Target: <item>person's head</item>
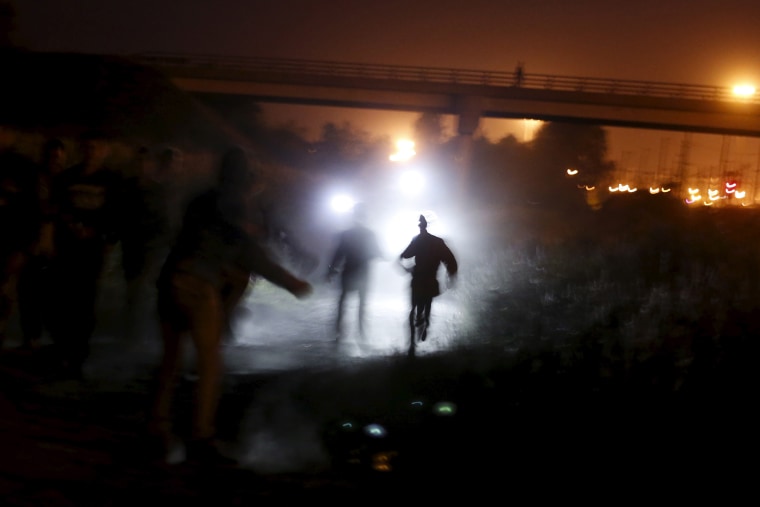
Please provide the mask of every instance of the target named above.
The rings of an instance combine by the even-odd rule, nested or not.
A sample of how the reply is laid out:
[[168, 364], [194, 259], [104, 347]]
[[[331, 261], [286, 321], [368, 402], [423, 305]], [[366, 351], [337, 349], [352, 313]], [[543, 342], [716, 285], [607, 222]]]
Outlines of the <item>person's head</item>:
[[146, 179], [152, 177], [153, 169], [153, 153], [149, 147], [142, 145], [136, 148], [133, 161], [133, 174], [141, 179]]
[[105, 136], [96, 131], [90, 131], [83, 134], [81, 138], [81, 146], [83, 162], [88, 168], [96, 169], [103, 165], [110, 154], [110, 146]]
[[179, 174], [183, 163], [183, 154], [181, 150], [171, 147], [167, 147], [158, 154], [157, 176], [159, 179], [170, 178]]
[[67, 159], [67, 155], [65, 146], [62, 140], [58, 138], [51, 138], [46, 141], [42, 147], [41, 162], [44, 169], [52, 174], [59, 172], [65, 167]]
[[419, 217], [419, 221], [418, 223], [420, 230], [421, 231], [425, 231], [427, 228], [428, 223], [424, 215], [421, 214]]

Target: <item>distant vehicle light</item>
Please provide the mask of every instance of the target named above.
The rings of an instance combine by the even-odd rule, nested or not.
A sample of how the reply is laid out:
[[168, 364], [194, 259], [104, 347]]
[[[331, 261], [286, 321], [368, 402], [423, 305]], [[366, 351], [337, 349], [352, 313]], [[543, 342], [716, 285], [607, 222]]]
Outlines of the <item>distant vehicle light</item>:
[[368, 425], [364, 427], [364, 433], [368, 436], [374, 438], [384, 438], [387, 434], [387, 430], [383, 426], [379, 424], [374, 423]]
[[456, 403], [441, 401], [443, 402], [436, 403], [433, 409], [435, 414], [439, 416], [452, 416], [456, 414], [457, 408]]
[[419, 171], [413, 170], [409, 170], [403, 172], [400, 176], [400, 187], [402, 192], [407, 195], [417, 195], [425, 188], [425, 178]]
[[350, 196], [346, 194], [340, 194], [335, 196], [331, 200], [330, 205], [332, 210], [338, 213], [347, 213], [351, 211], [357, 202]]

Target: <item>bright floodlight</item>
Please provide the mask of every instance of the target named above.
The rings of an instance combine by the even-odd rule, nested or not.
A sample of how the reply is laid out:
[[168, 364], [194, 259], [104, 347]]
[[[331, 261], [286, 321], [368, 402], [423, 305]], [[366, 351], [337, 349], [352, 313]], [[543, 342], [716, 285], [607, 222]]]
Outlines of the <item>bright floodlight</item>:
[[405, 161], [410, 159], [416, 155], [415, 144], [412, 140], [402, 139], [396, 142], [396, 149], [397, 151], [389, 156], [389, 160], [396, 162]]
[[739, 97], [743, 97], [745, 98], [753, 96], [755, 94], [756, 90], [754, 86], [747, 84], [741, 84], [733, 87], [733, 94]]
[[425, 185], [425, 180], [423, 175], [418, 170], [406, 170], [400, 176], [400, 186], [403, 193], [407, 195], [417, 195], [421, 192]]
[[339, 213], [346, 213], [352, 210], [356, 202], [353, 198], [346, 194], [341, 194], [333, 197], [330, 204], [333, 210]]

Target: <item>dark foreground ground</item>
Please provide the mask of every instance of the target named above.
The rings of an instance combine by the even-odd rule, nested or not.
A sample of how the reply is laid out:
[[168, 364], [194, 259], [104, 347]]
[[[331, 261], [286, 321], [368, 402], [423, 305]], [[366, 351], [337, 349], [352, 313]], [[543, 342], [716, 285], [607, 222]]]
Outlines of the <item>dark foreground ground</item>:
[[[168, 501], [178, 505], [243, 505], [307, 500], [374, 504], [407, 500], [431, 502], [585, 501], [596, 500], [615, 504], [627, 501], [746, 500], [756, 497], [758, 441], [757, 341], [760, 337], [757, 241], [743, 241], [756, 219], [741, 222], [712, 220], [684, 234], [686, 222], [648, 229], [653, 235], [637, 233], [635, 245], [617, 237], [602, 245], [580, 241], [552, 250], [531, 246], [528, 252], [493, 253], [483, 272], [471, 271], [471, 284], [459, 288], [463, 302], [474, 289], [481, 295], [472, 312], [479, 324], [460, 331], [469, 337], [440, 351], [409, 358], [402, 354], [379, 354], [331, 361], [323, 340], [307, 337], [313, 359], [296, 368], [231, 370], [220, 409], [220, 431], [244, 460], [238, 469], [204, 469], [186, 465], [160, 466], [147, 462], [140, 433], [156, 350], [132, 349], [116, 339], [96, 339], [87, 378], [82, 383], [50, 379], [44, 351], [3, 350], [0, 360], [0, 504], [11, 506], [121, 506]], [[180, 412], [190, 411], [191, 375], [181, 384]], [[257, 357], [267, 353], [270, 346], [250, 347]], [[241, 347], [235, 360], [245, 363]]]
[[[392, 501], [398, 499], [444, 500], [464, 496], [480, 504], [495, 495], [569, 498], [664, 493], [688, 496], [722, 490], [727, 496], [743, 491], [756, 481], [757, 424], [757, 392], [742, 372], [730, 371], [696, 373], [677, 393], [664, 385], [684, 373], [656, 364], [628, 379], [602, 378], [562, 367], [560, 357], [539, 355], [516, 358], [509, 367], [488, 372], [462, 371], [460, 361], [444, 358], [390, 359], [329, 372], [304, 371], [234, 378], [224, 402], [221, 425], [227, 434], [240, 432], [235, 423], [261, 393], [289, 391], [287, 396], [301, 400], [302, 408], [321, 421], [321, 441], [328, 460], [316, 460], [299, 471], [271, 472], [243, 464], [239, 469], [203, 469], [188, 465], [160, 466], [146, 462], [140, 432], [148, 377], [125, 381], [68, 383], [42, 380], [19, 352], [4, 354], [1, 365], [0, 488], [4, 505], [64, 505], [123, 506], [152, 501], [197, 505], [245, 505], [258, 500]], [[362, 429], [369, 424], [381, 424], [387, 435], [370, 436]], [[280, 428], [298, 438], [300, 428]]]

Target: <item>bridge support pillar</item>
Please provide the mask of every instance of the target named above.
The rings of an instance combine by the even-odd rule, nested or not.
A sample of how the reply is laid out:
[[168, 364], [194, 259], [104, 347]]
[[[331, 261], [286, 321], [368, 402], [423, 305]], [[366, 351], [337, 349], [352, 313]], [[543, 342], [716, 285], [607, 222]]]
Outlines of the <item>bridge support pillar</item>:
[[458, 151], [456, 159], [458, 178], [457, 187], [460, 205], [465, 205], [469, 197], [470, 188], [471, 164], [472, 138], [479, 125], [482, 109], [480, 97], [474, 96], [460, 96], [457, 102], [457, 109], [459, 113], [457, 129], [458, 139]]

